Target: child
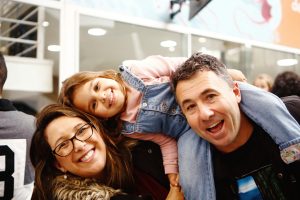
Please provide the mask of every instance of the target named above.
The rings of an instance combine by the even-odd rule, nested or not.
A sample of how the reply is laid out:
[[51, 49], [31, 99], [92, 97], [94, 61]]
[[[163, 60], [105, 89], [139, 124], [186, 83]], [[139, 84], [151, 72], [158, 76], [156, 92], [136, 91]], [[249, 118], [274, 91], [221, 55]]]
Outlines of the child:
[[[125, 61], [120, 68], [120, 74], [114, 71], [90, 72], [81, 72], [74, 75], [65, 81], [60, 94], [59, 101], [65, 104], [76, 107], [107, 121], [114, 119], [120, 119], [122, 126], [122, 133], [134, 138], [148, 140], [158, 143], [161, 147], [165, 169], [170, 181], [171, 186], [178, 186], [177, 150], [176, 143], [173, 138], [178, 138], [190, 129], [176, 102], [175, 97], [170, 86], [170, 78], [177, 67], [187, 59], [183, 58], [169, 58], [158, 56], [151, 56], [141, 61]], [[291, 120], [288, 122], [280, 122], [280, 115], [289, 115], [283, 103], [270, 94], [262, 92], [247, 84], [242, 84], [242, 108], [246, 109], [245, 111], [256, 123], [263, 124], [263, 120], [271, 120], [275, 122], [273, 127], [263, 127], [270, 134], [273, 130], [300, 133], [300, 128], [296, 121], [290, 116]], [[186, 160], [182, 162], [179, 158], [180, 176], [185, 179], [198, 179], [196, 170], [180, 170], [187, 169], [192, 163], [201, 162], [204, 160]], [[279, 113], [277, 119], [267, 118], [269, 119], [263, 119], [269, 109]], [[186, 189], [187, 185], [181, 183], [186, 196], [199, 195], [192, 190]], [[180, 144], [178, 150], [180, 155], [184, 154], [181, 150]], [[193, 187], [201, 187], [199, 183]], [[285, 127], [290, 127], [287, 131]]]
[[255, 79], [253, 83], [253, 85], [262, 89], [269, 92], [271, 91], [273, 83], [273, 80], [271, 76], [267, 74], [263, 73], [261, 74], [259, 74]]

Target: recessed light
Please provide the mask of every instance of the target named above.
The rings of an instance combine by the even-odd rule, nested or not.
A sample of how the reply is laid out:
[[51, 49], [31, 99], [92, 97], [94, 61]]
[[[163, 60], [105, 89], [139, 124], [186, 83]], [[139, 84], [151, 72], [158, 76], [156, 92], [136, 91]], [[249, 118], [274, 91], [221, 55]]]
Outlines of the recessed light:
[[60, 50], [60, 46], [58, 45], [50, 45], [46, 48], [50, 51], [55, 52], [59, 52]]
[[174, 47], [178, 44], [174, 41], [170, 40], [164, 40], [166, 41], [162, 41], [160, 44], [160, 46], [169, 48], [170, 47]]
[[105, 35], [107, 31], [105, 29], [99, 28], [91, 28], [88, 30], [88, 34], [95, 36], [100, 36]]
[[202, 37], [199, 37], [198, 40], [199, 43], [205, 43], [206, 42], [206, 38]]
[[50, 23], [47, 21], [43, 21], [42, 24], [43, 27], [48, 27]]
[[295, 59], [280, 59], [282, 60], [278, 60], [277, 63], [278, 66], [290, 66], [298, 64], [298, 61]]

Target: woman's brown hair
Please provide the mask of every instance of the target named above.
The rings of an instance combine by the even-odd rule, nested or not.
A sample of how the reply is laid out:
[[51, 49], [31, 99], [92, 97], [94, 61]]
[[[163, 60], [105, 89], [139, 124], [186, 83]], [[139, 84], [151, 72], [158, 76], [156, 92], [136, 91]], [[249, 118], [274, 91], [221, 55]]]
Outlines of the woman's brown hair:
[[129, 140], [121, 135], [117, 137], [112, 137], [104, 133], [104, 129], [95, 117], [73, 108], [59, 104], [52, 104], [47, 106], [37, 115], [36, 130], [33, 136], [30, 151], [30, 155], [31, 161], [35, 169], [35, 187], [33, 197], [36, 199], [51, 199], [52, 197], [51, 184], [55, 177], [62, 175], [62, 172], [57, 169], [54, 164], [55, 158], [49, 145], [45, 137], [45, 129], [53, 120], [63, 116], [72, 117], [77, 117], [87, 122], [91, 122], [106, 144], [107, 154], [106, 165], [101, 175], [99, 182], [105, 185], [115, 188], [127, 189], [133, 185], [133, 179], [131, 161], [131, 155], [130, 150], [134, 143], [133, 141]]

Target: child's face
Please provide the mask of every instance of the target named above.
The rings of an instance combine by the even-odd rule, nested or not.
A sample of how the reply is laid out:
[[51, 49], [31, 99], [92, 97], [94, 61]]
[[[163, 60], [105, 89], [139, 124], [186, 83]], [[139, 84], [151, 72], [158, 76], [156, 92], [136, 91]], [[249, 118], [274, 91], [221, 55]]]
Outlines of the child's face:
[[78, 108], [86, 112], [98, 117], [103, 118], [108, 118], [112, 117], [121, 112], [125, 102], [125, 96], [122, 89], [120, 84], [116, 81], [112, 79], [104, 78], [96, 78], [90, 81], [89, 81], [74, 91], [73, 104]]
[[255, 80], [254, 84], [255, 86], [260, 88], [266, 91], [269, 91], [270, 89], [266, 81], [267, 80], [261, 79], [257, 79], [259, 80]]

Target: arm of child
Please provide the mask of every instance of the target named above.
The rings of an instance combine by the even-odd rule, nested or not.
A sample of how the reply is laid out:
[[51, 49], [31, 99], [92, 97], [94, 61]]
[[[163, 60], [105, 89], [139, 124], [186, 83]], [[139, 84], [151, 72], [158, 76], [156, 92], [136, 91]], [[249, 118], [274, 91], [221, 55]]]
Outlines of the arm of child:
[[260, 89], [252, 85], [245, 83], [239, 82], [238, 84], [241, 91], [241, 95], [242, 99], [240, 104], [241, 108], [246, 115], [265, 130], [279, 146], [281, 152], [281, 156], [282, 160], [288, 164], [300, 159], [299, 147], [297, 150], [297, 145], [299, 146], [300, 134], [300, 127], [296, 120], [291, 115], [282, 101], [282, 100], [275, 95], [269, 92]]
[[170, 137], [163, 134], [155, 133], [142, 133], [144, 134], [139, 133], [135, 133], [131, 134], [125, 135], [132, 138], [151, 141], [159, 145], [162, 153], [164, 169], [166, 174], [168, 174], [169, 181], [172, 186], [179, 186], [178, 169], [178, 160], [177, 143], [175, 139]]
[[146, 58], [142, 60], [129, 60], [123, 61], [123, 63], [122, 64], [130, 69], [130, 71], [140, 78], [143, 79], [156, 79], [160, 77], [170, 77], [174, 72], [186, 59], [185, 57], [165, 57], [157, 55], [153, 55]]

